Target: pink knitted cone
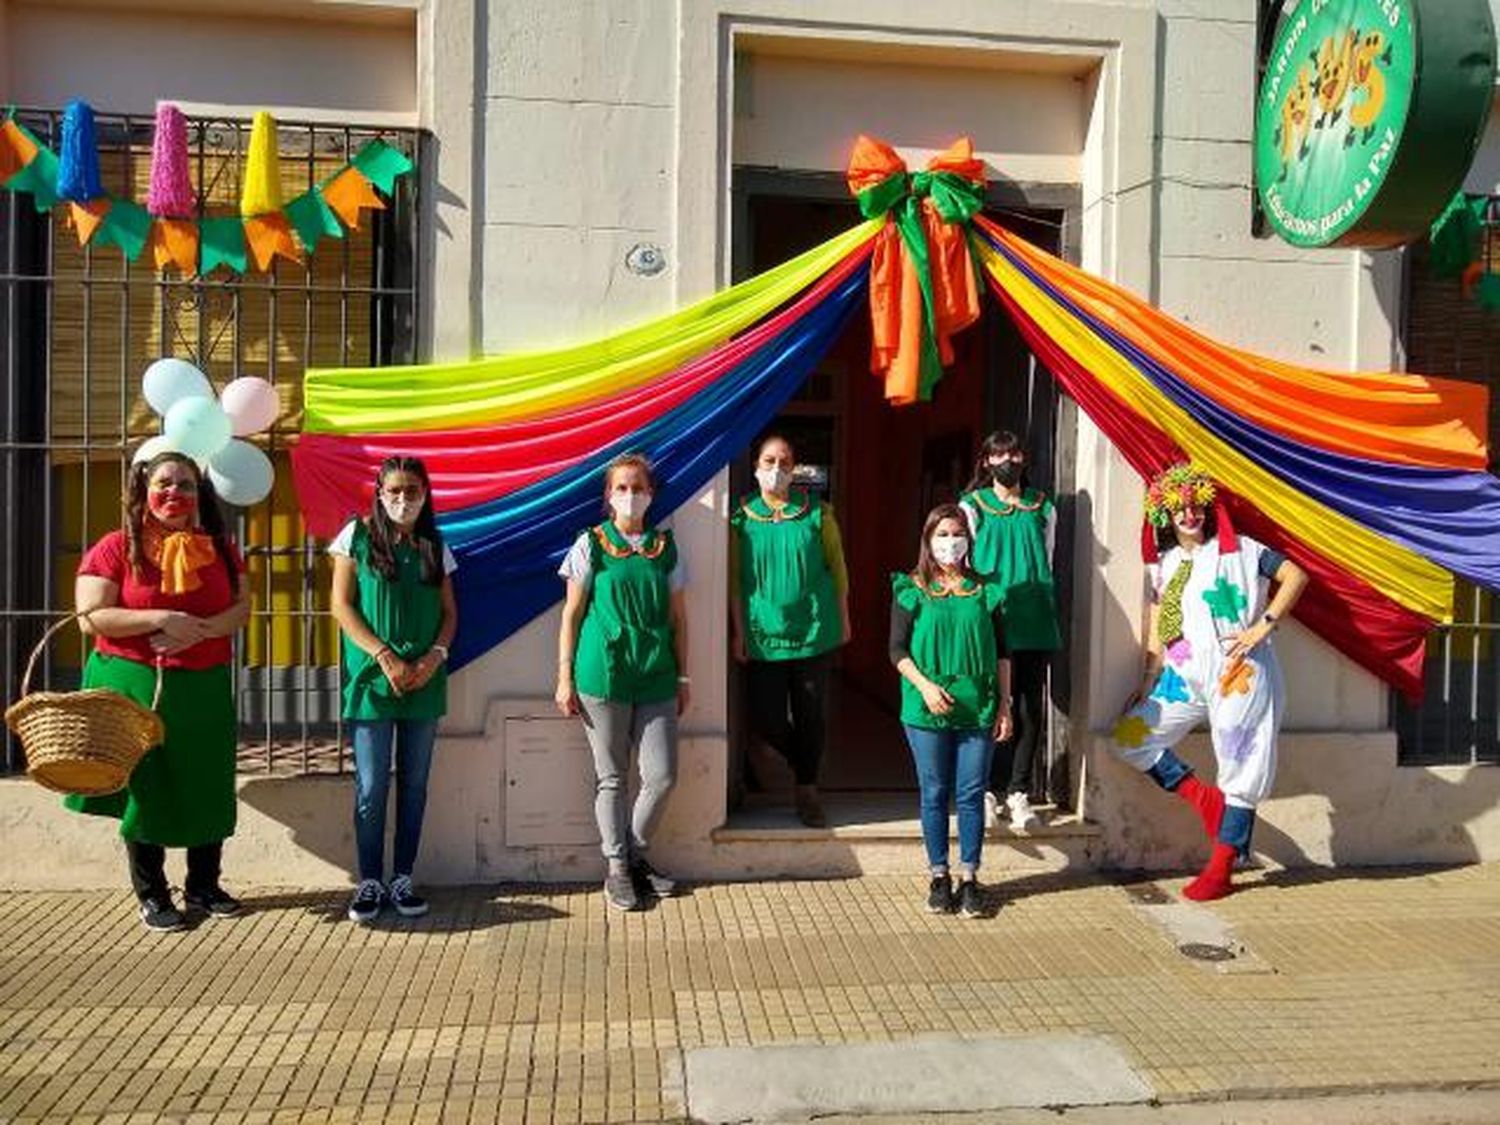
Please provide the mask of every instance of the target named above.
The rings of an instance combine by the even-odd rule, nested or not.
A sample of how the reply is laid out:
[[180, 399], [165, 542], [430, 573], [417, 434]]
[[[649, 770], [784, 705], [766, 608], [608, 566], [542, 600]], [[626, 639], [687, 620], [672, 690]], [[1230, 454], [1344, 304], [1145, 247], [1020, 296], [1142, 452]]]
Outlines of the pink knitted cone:
[[152, 216], [160, 218], [187, 218], [193, 216], [196, 202], [190, 176], [186, 121], [180, 109], [171, 103], [162, 103], [157, 108], [147, 209]]

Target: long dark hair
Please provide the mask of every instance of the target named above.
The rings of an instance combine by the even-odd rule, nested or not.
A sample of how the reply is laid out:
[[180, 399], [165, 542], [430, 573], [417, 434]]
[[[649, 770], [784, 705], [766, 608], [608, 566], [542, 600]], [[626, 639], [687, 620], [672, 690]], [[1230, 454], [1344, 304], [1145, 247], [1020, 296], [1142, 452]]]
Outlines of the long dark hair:
[[[1012, 431], [998, 430], [989, 434], [982, 443], [977, 454], [971, 479], [965, 491], [970, 492], [990, 487], [993, 482], [993, 473], [989, 463], [990, 458], [1000, 455], [1015, 452], [1025, 452], [1019, 437]], [[1023, 468], [1022, 482], [1026, 481]]]
[[429, 585], [441, 585], [444, 577], [443, 556], [443, 539], [435, 520], [430, 479], [421, 459], [407, 456], [390, 456], [382, 462], [377, 473], [375, 493], [367, 526], [369, 537], [369, 564], [386, 580], [395, 581], [399, 575], [393, 547], [398, 537], [398, 528], [387, 514], [380, 498], [385, 478], [392, 473], [401, 472], [417, 477], [422, 483], [424, 494], [423, 503], [411, 534], [411, 541], [419, 556], [422, 582]]
[[131, 468], [124, 498], [124, 523], [129, 563], [136, 576], [140, 577], [147, 561], [143, 537], [144, 521], [148, 512], [147, 496], [149, 481], [156, 470], [164, 464], [173, 463], [187, 468], [194, 478], [197, 486], [197, 510], [200, 529], [211, 537], [233, 588], [238, 578], [239, 572], [228, 544], [226, 531], [216, 492], [208, 478], [191, 458], [174, 451], [164, 451]]
[[972, 531], [962, 508], [956, 504], [946, 503], [939, 505], [931, 510], [924, 521], [917, 563], [912, 576], [925, 588], [930, 588], [936, 583], [942, 568], [932, 555], [930, 541], [937, 526], [945, 519], [956, 520], [969, 544], [965, 557], [955, 568], [967, 579], [976, 580], [976, 576], [970, 564], [974, 547]]
[[[1178, 544], [1175, 528], [1170, 520], [1166, 527], [1152, 526], [1159, 556]], [[1205, 544], [1217, 537], [1217, 504], [1211, 503], [1204, 507], [1203, 536]]]

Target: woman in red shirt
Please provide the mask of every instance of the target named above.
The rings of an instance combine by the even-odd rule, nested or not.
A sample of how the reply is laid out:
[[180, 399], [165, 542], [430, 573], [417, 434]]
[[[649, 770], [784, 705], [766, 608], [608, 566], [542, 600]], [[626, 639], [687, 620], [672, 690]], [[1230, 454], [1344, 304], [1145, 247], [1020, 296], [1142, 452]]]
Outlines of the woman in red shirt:
[[84, 687], [114, 690], [150, 707], [160, 665], [163, 687], [157, 707], [166, 735], [136, 766], [126, 789], [104, 797], [68, 796], [64, 803], [79, 812], [118, 817], [142, 918], [148, 928], [161, 931], [182, 929], [187, 922], [173, 903], [164, 872], [166, 846], [187, 848], [186, 906], [216, 917], [233, 916], [241, 907], [219, 884], [222, 843], [234, 831], [236, 719], [230, 673], [231, 637], [250, 616], [242, 559], [227, 538], [213, 489], [190, 458], [168, 451], [132, 467], [125, 499], [124, 527], [106, 534], [88, 550], [77, 571], [75, 602], [84, 632], [95, 639], [83, 676]]

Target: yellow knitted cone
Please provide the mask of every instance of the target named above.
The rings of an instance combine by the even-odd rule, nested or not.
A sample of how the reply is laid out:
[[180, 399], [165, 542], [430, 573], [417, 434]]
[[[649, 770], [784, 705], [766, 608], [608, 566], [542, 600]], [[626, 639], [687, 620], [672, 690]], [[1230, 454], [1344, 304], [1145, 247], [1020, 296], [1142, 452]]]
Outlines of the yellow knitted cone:
[[280, 211], [283, 205], [279, 169], [279, 158], [276, 121], [267, 111], [258, 111], [254, 117], [244, 172], [240, 209], [242, 217], [249, 218]]

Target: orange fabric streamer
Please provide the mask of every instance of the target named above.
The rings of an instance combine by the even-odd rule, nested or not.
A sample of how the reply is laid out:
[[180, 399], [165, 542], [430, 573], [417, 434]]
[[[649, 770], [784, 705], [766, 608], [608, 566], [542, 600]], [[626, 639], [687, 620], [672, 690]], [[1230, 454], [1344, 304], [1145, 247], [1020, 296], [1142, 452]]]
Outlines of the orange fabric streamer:
[[198, 260], [199, 240], [197, 222], [187, 219], [161, 218], [153, 222], [150, 242], [155, 266], [159, 271], [173, 264], [185, 276], [190, 276], [196, 272]]
[[201, 532], [180, 531], [167, 534], [162, 538], [159, 565], [161, 573], [160, 591], [165, 594], [177, 595], [197, 590], [203, 584], [196, 572], [216, 560], [216, 551], [212, 538]]
[[384, 209], [385, 205], [376, 193], [369, 180], [356, 168], [351, 166], [342, 172], [329, 183], [320, 189], [322, 197], [347, 228], [358, 230], [362, 209]]
[[295, 263], [302, 262], [302, 255], [293, 237], [289, 222], [283, 213], [267, 213], [243, 220], [247, 247], [256, 269], [261, 272], [267, 271], [275, 257], [279, 256]]
[[5, 182], [35, 159], [38, 150], [36, 145], [13, 120], [7, 119], [0, 127], [0, 183]]

